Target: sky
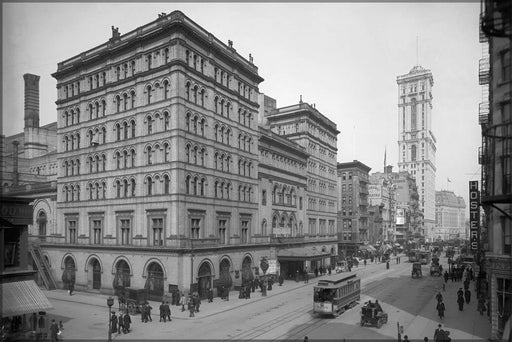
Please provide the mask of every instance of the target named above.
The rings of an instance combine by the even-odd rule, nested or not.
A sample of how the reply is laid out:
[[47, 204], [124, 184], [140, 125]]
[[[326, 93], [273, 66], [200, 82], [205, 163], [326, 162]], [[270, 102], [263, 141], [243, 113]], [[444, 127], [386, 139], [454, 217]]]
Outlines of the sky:
[[118, 27], [121, 35], [157, 19], [159, 13], [179, 10], [226, 44], [231, 39], [237, 52], [246, 58], [251, 54], [263, 80], [258, 90], [277, 100], [277, 107], [299, 103], [300, 96], [335, 123], [338, 130], [338, 162], [358, 160], [372, 168], [370, 172], [383, 171], [385, 149], [388, 163], [398, 170], [398, 99], [397, 76], [406, 74], [417, 64], [431, 71], [434, 79], [432, 120], [433, 132], [437, 139], [436, 171], [436, 190], [450, 190], [463, 197], [468, 206], [468, 181], [481, 179], [477, 155], [482, 133], [478, 124], [478, 104], [481, 100], [481, 87], [478, 82], [478, 62], [482, 55], [482, 48], [478, 40], [479, 3], [251, 3], [2, 3], [2, 135], [12, 135], [23, 131], [23, 74], [32, 73], [40, 76], [40, 126], [56, 121], [56, 80], [50, 75], [57, 70], [57, 64], [105, 42], [111, 37], [111, 26]]

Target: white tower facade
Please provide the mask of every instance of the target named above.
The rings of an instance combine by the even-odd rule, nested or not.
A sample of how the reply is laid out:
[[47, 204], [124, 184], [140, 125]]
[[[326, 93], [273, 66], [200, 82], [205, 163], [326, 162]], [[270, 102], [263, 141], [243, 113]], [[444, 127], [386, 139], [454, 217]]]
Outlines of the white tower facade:
[[408, 171], [415, 179], [417, 185], [421, 212], [423, 213], [422, 232], [426, 240], [432, 241], [434, 237], [435, 215], [435, 178], [436, 168], [435, 163], [436, 139], [432, 131], [432, 88], [434, 83], [431, 71], [417, 65], [412, 68], [409, 73], [397, 77], [398, 91], [398, 126], [399, 138], [398, 142], [399, 152], [399, 159], [398, 163], [399, 171]]

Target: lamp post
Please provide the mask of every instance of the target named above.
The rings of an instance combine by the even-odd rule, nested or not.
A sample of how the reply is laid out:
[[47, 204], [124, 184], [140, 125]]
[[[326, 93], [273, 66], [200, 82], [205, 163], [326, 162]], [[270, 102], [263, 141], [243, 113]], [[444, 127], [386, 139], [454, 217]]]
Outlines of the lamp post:
[[108, 342], [111, 342], [112, 340], [112, 329], [111, 322], [112, 324], [111, 311], [111, 307], [112, 307], [114, 303], [114, 300], [110, 295], [107, 299], [107, 304], [109, 308], [109, 325], [108, 338]]

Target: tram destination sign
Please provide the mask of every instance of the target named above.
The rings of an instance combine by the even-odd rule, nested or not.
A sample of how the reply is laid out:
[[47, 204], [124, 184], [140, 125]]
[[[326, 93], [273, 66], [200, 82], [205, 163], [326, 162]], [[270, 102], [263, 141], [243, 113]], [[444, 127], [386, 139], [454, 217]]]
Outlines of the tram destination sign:
[[479, 200], [480, 194], [478, 188], [478, 181], [469, 181], [469, 207], [470, 241], [470, 250], [477, 252], [479, 245], [479, 235], [480, 217], [480, 213]]

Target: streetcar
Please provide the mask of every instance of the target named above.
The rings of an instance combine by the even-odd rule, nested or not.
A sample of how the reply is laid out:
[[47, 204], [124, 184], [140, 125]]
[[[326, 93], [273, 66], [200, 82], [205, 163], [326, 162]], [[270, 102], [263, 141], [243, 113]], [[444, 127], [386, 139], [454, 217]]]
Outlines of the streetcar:
[[320, 280], [314, 288], [314, 299], [313, 312], [323, 315], [332, 315], [337, 316], [342, 313], [347, 309], [357, 304], [356, 301], [360, 300], [361, 289], [360, 286], [360, 278], [355, 274], [339, 274], [329, 279]]
[[428, 265], [431, 261], [431, 255], [430, 251], [419, 251], [418, 254], [418, 261], [423, 265]]
[[407, 255], [408, 255], [408, 258], [409, 262], [413, 263], [419, 261], [418, 256], [418, 254], [420, 251], [416, 249], [412, 249], [414, 250], [410, 250]]

